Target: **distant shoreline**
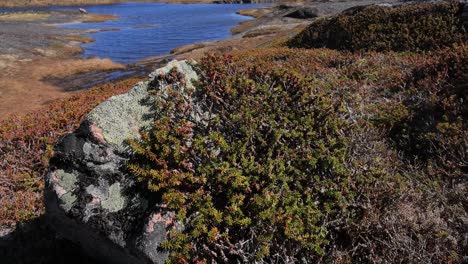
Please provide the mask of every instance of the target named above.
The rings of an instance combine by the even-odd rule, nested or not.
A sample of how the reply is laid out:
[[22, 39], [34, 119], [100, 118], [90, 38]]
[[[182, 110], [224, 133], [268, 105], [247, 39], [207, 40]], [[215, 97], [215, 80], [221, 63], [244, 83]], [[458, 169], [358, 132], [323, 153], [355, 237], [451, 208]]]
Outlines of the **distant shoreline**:
[[[187, 46], [174, 47], [175, 52], [154, 58], [147, 58], [142, 61], [127, 65], [116, 63], [108, 59], [89, 58], [85, 59], [79, 57], [83, 52], [81, 44], [95, 41], [92, 36], [83, 36], [90, 31], [75, 29], [69, 29], [58, 27], [58, 25], [69, 23], [90, 22], [101, 22], [111, 19], [116, 19], [116, 16], [99, 14], [82, 14], [78, 12], [46, 11], [16, 11], [0, 14], [0, 23], [4, 32], [5, 42], [0, 47], [0, 69], [4, 69], [0, 74], [0, 99], [3, 104], [0, 108], [0, 120], [15, 114], [22, 115], [30, 111], [39, 109], [45, 104], [53, 100], [70, 96], [75, 91], [89, 88], [89, 83], [95, 85], [110, 81], [107, 77], [113, 72], [123, 72], [126, 79], [141, 76], [150, 71], [157, 65], [161, 65], [172, 57], [200, 57], [204, 51], [233, 46], [232, 35], [225, 39], [213, 42], [199, 43], [194, 43]], [[30, 40], [30, 34], [18, 34], [31, 27], [35, 27], [34, 32], [40, 37]], [[235, 45], [242, 48], [245, 43]], [[12, 42], [15, 48], [11, 51]], [[103, 75], [102, 81], [97, 80]], [[116, 79], [121, 79], [120, 75]]]
[[[173, 4], [207, 4], [218, 3], [221, 1], [211, 0], [5, 0], [0, 3], [0, 8], [28, 7], [33, 7], [56, 6], [71, 6], [88, 5], [111, 4], [121, 3], [128, 2], [163, 2]], [[276, 2], [274, 1], [260, 1], [263, 2]], [[235, 4], [235, 0], [231, 1]]]

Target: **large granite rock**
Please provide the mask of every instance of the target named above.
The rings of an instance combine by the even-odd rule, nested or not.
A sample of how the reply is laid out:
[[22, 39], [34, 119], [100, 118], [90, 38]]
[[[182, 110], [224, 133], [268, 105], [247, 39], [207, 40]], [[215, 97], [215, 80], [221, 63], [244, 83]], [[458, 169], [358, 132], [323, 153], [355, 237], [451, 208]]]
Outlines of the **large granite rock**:
[[89, 113], [78, 130], [64, 137], [56, 147], [56, 155], [51, 161], [51, 169], [47, 177], [45, 197], [48, 220], [59, 234], [81, 245], [87, 253], [103, 262], [110, 263], [163, 263], [169, 254], [158, 249], [161, 242], [165, 239], [168, 226], [173, 222], [174, 215], [159, 204], [158, 198], [148, 192], [144, 186], [140, 186], [132, 177], [125, 172], [125, 162], [130, 152], [125, 142], [128, 138], [139, 138], [139, 131], [148, 127], [152, 122], [155, 110], [153, 102], [155, 98], [149, 95], [149, 89], [163, 89], [164, 84], [157, 76], [167, 73], [174, 67], [184, 74], [188, 87], [193, 87], [191, 80], [198, 78], [192, 64], [185, 61], [172, 61], [165, 67], [157, 70], [151, 74], [149, 80], [139, 83], [126, 94], [115, 96], [102, 103]]

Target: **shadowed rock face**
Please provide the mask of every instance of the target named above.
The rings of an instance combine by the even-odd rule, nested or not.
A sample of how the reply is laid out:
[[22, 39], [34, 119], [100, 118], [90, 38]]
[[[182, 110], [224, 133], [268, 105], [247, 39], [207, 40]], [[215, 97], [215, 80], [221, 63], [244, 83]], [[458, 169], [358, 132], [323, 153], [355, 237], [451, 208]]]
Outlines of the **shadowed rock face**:
[[468, 2], [464, 3], [463, 4], [463, 8], [461, 10], [460, 18], [460, 22], [463, 28], [463, 30], [466, 34], [468, 31]]
[[56, 147], [56, 154], [51, 163], [51, 169], [46, 180], [47, 187], [45, 192], [46, 212], [48, 219], [57, 232], [81, 246], [87, 254], [91, 255], [106, 263], [164, 263], [169, 253], [158, 250], [159, 245], [165, 238], [168, 225], [173, 223], [174, 214], [166, 211], [157, 199], [125, 172], [125, 161], [130, 153], [125, 141], [130, 138], [135, 139], [139, 137], [139, 131], [148, 127], [152, 122], [154, 98], [149, 95], [150, 84], [155, 89], [159, 89], [158, 85], [154, 86], [156, 76], [167, 73], [174, 67], [183, 73], [189, 86], [193, 87], [190, 81], [198, 78], [191, 64], [184, 61], [172, 61], [165, 67], [157, 70], [151, 74], [149, 80], [138, 84], [126, 94], [115, 96], [104, 102], [90, 112], [78, 130], [64, 137]]
[[300, 19], [304, 19], [315, 18], [319, 16], [319, 11], [317, 8], [309, 7], [300, 7], [296, 10], [286, 15], [286, 17], [288, 17]]

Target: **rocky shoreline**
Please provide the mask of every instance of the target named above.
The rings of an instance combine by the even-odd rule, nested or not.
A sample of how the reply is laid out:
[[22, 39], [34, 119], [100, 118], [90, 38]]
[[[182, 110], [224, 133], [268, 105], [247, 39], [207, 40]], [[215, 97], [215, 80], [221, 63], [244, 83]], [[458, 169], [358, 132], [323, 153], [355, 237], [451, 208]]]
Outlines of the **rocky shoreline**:
[[70, 96], [59, 87], [43, 81], [49, 78], [62, 78], [80, 72], [106, 71], [125, 68], [124, 66], [106, 59], [81, 59], [76, 56], [82, 53], [80, 44], [94, 41], [91, 37], [84, 36], [89, 31], [56, 27], [60, 24], [76, 22], [103, 21], [107, 19], [115, 19], [115, 16], [88, 14], [80, 14], [79, 12], [57, 11], [21, 11], [10, 13], [0, 13], [0, 34], [2, 38], [0, 45], [0, 81], [0, 98], [2, 102], [0, 109], [0, 119], [2, 120], [13, 114], [23, 114], [32, 110], [40, 109], [44, 103], [60, 98]]
[[[238, 44], [229, 42], [239, 37], [250, 28], [242, 28], [236, 31], [236, 35], [224, 41], [190, 45], [188, 49], [183, 47], [175, 49], [177, 52], [156, 58], [151, 58], [132, 65], [122, 65], [106, 59], [80, 59], [76, 56], [82, 53], [81, 44], [94, 41], [91, 37], [83, 36], [96, 30], [84, 30], [60, 28], [56, 25], [77, 22], [99, 22], [115, 18], [114, 16], [95, 14], [82, 14], [77, 11], [23, 11], [0, 14], [0, 22], [2, 26], [0, 30], [3, 40], [0, 44], [0, 69], [4, 69], [0, 74], [1, 85], [0, 98], [4, 103], [0, 108], [0, 120], [4, 119], [13, 114], [23, 114], [29, 111], [40, 109], [43, 104], [59, 98], [63, 98], [70, 95], [69, 91], [76, 91], [110, 81], [109, 76], [121, 76], [116, 79], [141, 77], [155, 69], [155, 65], [161, 65], [169, 58], [176, 56], [181, 57], [192, 56], [194, 52], [201, 53], [209, 49], [230, 49]], [[243, 39], [243, 44], [259, 42], [257, 40]], [[259, 25], [265, 24], [264, 19], [254, 22]], [[272, 13], [274, 9], [267, 9], [266, 13]], [[102, 28], [101, 31], [115, 30]], [[274, 19], [279, 21], [279, 16]]]
[[[43, 104], [52, 100], [69, 96], [69, 91], [76, 91], [111, 80], [108, 76], [113, 76], [112, 71], [122, 72], [119, 78], [132, 78], [136, 76], [141, 77], [155, 69], [155, 65], [160, 65], [173, 58], [179, 59], [198, 58], [208, 51], [214, 52], [218, 51], [222, 52], [266, 46], [274, 42], [297, 33], [313, 21], [315, 17], [334, 14], [356, 5], [366, 5], [381, 2], [374, 0], [358, 0], [342, 2], [313, 2], [306, 5], [294, 4], [282, 5], [280, 9], [274, 5], [252, 10], [240, 11], [240, 14], [254, 17], [255, 19], [240, 24], [232, 29], [233, 35], [229, 38], [221, 41], [198, 43], [176, 48], [169, 54], [152, 58], [145, 59], [133, 65], [120, 65], [108, 60], [92, 59], [79, 59], [75, 57], [82, 52], [79, 44], [92, 41], [94, 39], [82, 36], [90, 31], [60, 28], [53, 26], [76, 21], [101, 21], [115, 18], [111, 16], [93, 14], [85, 15], [78, 12], [30, 12], [10, 13], [8, 20], [0, 14], [0, 21], [2, 25], [0, 32], [4, 37], [0, 45], [0, 69], [6, 69], [0, 73], [0, 78], [3, 82], [0, 98], [5, 102], [0, 108], [0, 119], [4, 119], [12, 114], [23, 114], [29, 111], [39, 109]], [[36, 87], [32, 91], [26, 87]], [[25, 96], [26, 91], [30, 95], [34, 96]], [[31, 33], [37, 37], [31, 38]], [[27, 102], [22, 98], [28, 98]], [[31, 72], [36, 73], [31, 76]]]
[[[126, 2], [130, 2], [133, 0], [35, 0], [31, 1], [21, 0], [5, 0], [0, 3], [0, 7], [13, 7], [36, 6], [65, 5], [73, 6], [78, 5], [88, 5], [105, 4], [109, 4]], [[296, 2], [294, 1], [270, 0], [143, 0], [149, 2], [162, 2], [174, 4], [237, 4], [260, 3], [268, 3], [291, 2]]]

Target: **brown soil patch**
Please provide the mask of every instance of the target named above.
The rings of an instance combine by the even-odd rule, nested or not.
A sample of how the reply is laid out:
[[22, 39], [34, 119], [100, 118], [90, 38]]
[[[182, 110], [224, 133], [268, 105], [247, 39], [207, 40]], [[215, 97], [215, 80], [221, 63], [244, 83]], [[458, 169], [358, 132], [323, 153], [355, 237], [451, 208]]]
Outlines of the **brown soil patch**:
[[267, 7], [251, 9], [239, 10], [237, 13], [241, 15], [250, 16], [255, 18], [254, 20], [250, 20], [242, 22], [238, 25], [232, 28], [231, 31], [233, 34], [237, 34], [246, 32], [253, 29], [258, 26], [271, 24], [272, 21], [280, 19], [282, 16], [288, 12], [289, 8], [286, 8], [283, 10], [277, 8], [279, 7], [275, 6], [273, 7]]
[[83, 43], [88, 43], [93, 42], [96, 40], [92, 38], [87, 36], [75, 35], [55, 35], [48, 38], [52, 39], [57, 40], [71, 41]]
[[238, 34], [246, 31], [253, 28], [254, 27], [260, 24], [255, 20], [247, 20], [249, 21], [244, 21], [242, 22], [238, 25], [232, 28], [231, 31], [234, 34]]
[[180, 47], [178, 47], [170, 51], [172, 52], [169, 53], [174, 54], [185, 53], [198, 49], [204, 48], [210, 45], [212, 45], [212, 43], [208, 42], [200, 42], [202, 43], [197, 43]]
[[265, 15], [270, 13], [271, 12], [269, 8], [258, 8], [256, 9], [246, 9], [240, 10], [237, 12], [236, 13], [240, 15], [248, 16], [256, 18], [258, 18]]
[[95, 23], [104, 22], [110, 20], [115, 20], [119, 18], [119, 17], [115, 15], [101, 14], [86, 14], [81, 20], [81, 22], [88, 23]]
[[243, 38], [251, 38], [260, 36], [267, 35], [275, 34], [281, 31], [281, 29], [280, 27], [272, 26], [273, 27], [268, 27], [257, 29], [252, 30], [243, 35]]

